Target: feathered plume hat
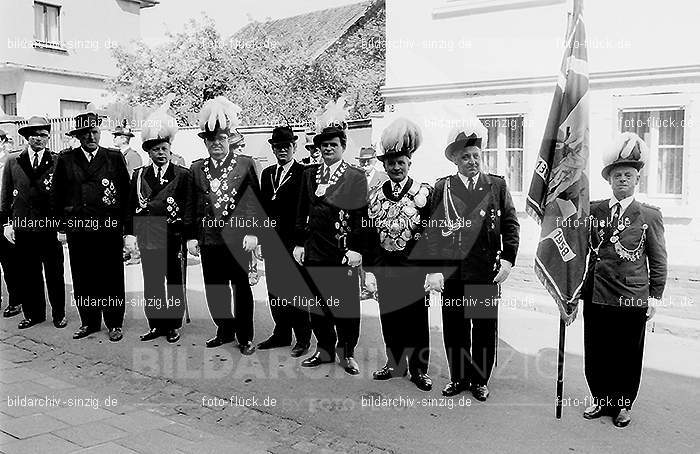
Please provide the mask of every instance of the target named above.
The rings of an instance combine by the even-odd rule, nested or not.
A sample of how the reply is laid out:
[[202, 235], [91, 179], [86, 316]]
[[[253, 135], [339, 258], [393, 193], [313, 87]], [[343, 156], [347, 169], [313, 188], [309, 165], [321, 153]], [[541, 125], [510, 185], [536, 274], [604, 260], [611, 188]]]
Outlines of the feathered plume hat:
[[488, 140], [488, 130], [482, 123], [474, 113], [470, 112], [460, 122], [461, 124], [453, 129], [449, 132], [445, 151], [445, 155], [448, 160], [453, 161], [453, 156], [454, 152], [458, 151], [470, 146], [475, 146], [481, 148], [483, 142]]
[[631, 166], [639, 171], [644, 166], [648, 153], [648, 149], [645, 143], [637, 134], [630, 132], [625, 132], [618, 135], [603, 156], [603, 168], [601, 173], [604, 179], [608, 180], [609, 175], [613, 168], [620, 165]]
[[422, 135], [419, 126], [415, 123], [405, 118], [398, 118], [391, 122], [383, 132], [380, 141], [380, 149], [376, 157], [382, 161], [389, 157], [396, 157], [404, 155], [410, 158], [414, 152], [418, 149], [422, 141]]
[[340, 97], [336, 102], [329, 101], [323, 109], [319, 108], [315, 115], [316, 134], [313, 139], [314, 145], [319, 146], [324, 141], [337, 137], [344, 141], [347, 140], [346, 132], [347, 128], [347, 124], [346, 120], [348, 115], [348, 109], [345, 105], [346, 101], [344, 97]]
[[223, 96], [216, 97], [205, 102], [199, 114], [199, 126], [202, 131], [198, 134], [202, 139], [218, 132], [229, 133], [236, 130], [236, 128], [239, 124], [239, 115], [241, 108]]
[[178, 130], [177, 122], [175, 118], [167, 113], [171, 103], [176, 96], [173, 94], [169, 94], [164, 103], [148, 116], [141, 133], [142, 147], [145, 151], [160, 143], [165, 142], [172, 143]]

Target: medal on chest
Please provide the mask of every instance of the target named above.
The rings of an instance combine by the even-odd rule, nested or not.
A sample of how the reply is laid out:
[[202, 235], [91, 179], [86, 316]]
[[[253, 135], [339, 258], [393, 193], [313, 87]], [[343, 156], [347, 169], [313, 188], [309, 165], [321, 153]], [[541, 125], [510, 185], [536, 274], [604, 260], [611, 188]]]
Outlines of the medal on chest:
[[315, 193], [316, 197], [321, 197], [325, 196], [330, 186], [336, 184], [339, 179], [345, 172], [347, 168], [347, 164], [344, 160], [336, 170], [330, 178], [328, 183], [321, 184], [322, 177], [323, 165], [319, 166], [317, 170], [315, 179], [317, 186]]
[[221, 214], [222, 217], [226, 217], [235, 207], [235, 201], [234, 199], [237, 192], [235, 188], [229, 190], [228, 181], [228, 176], [235, 166], [235, 160], [232, 159], [228, 166], [223, 171], [219, 177], [213, 178], [208, 166], [212, 163], [210, 158], [209, 162], [203, 166], [203, 171], [207, 180], [214, 199], [214, 208], [217, 210], [222, 209]]

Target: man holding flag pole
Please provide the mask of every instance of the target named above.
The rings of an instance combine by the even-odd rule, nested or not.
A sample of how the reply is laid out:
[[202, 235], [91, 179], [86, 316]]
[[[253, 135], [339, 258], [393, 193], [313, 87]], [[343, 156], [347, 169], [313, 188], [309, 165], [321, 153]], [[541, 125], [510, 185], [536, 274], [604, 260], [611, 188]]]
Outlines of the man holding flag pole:
[[565, 327], [572, 323], [577, 313], [577, 305], [586, 276], [588, 257], [589, 223], [589, 184], [586, 172], [589, 153], [589, 133], [588, 72], [586, 38], [582, 12], [582, 0], [575, 0], [566, 41], [566, 48], [543, 139], [527, 199], [526, 211], [540, 224], [542, 229], [535, 260], [535, 273], [559, 306], [560, 317], [556, 418], [561, 418], [565, 332]]

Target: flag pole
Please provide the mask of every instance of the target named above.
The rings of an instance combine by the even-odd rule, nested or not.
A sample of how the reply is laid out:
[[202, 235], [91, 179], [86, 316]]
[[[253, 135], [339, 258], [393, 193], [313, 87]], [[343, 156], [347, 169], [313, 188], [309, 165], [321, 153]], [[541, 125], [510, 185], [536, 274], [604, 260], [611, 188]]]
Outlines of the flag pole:
[[556, 419], [561, 419], [562, 409], [563, 380], [564, 366], [565, 341], [566, 329], [565, 322], [560, 316], [559, 333], [558, 362], [558, 372], [556, 392], [556, 408], [555, 413]]

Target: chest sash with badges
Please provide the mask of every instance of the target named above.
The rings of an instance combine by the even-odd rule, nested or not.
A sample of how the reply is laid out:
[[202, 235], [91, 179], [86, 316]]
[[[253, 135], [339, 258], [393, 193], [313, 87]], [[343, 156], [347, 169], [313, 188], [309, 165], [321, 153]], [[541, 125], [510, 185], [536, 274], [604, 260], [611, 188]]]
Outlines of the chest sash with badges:
[[385, 250], [391, 252], [404, 250], [411, 239], [417, 240], [420, 236], [421, 220], [419, 209], [425, 206], [427, 202], [427, 189], [411, 180], [409, 190], [398, 200], [391, 200], [385, 193], [382, 185], [375, 187], [370, 194], [368, 215], [379, 234], [381, 247]]
[[202, 169], [208, 182], [208, 185], [210, 190], [209, 197], [213, 207], [215, 219], [222, 219], [226, 218], [232, 213], [236, 206], [235, 197], [237, 193], [237, 188], [229, 186], [229, 177], [236, 165], [236, 157], [232, 156], [230, 162], [223, 169], [218, 177], [213, 177], [210, 170], [212, 163], [212, 159], [208, 158], [203, 164]]
[[[597, 254], [601, 247], [608, 241], [613, 247], [616, 253], [621, 259], [633, 262], [639, 260], [643, 254], [646, 238], [646, 232], [648, 228], [648, 224], [642, 222], [641, 228], [642, 232], [638, 241], [632, 243], [636, 245], [632, 248], [625, 247], [620, 240], [623, 233], [630, 232], [626, 227], [631, 224], [629, 216], [623, 218], [621, 214], [616, 225], [612, 222], [612, 217], [598, 221], [600, 223], [598, 229], [599, 241], [598, 246], [594, 248], [594, 252]], [[628, 211], [631, 205], [625, 210]], [[642, 216], [640, 211], [639, 216]]]
[[163, 186], [156, 196], [152, 197], [153, 191], [146, 178], [146, 171], [149, 167], [140, 167], [138, 171], [136, 182], [137, 182], [137, 193], [138, 205], [135, 210], [136, 214], [153, 215], [160, 215], [163, 213], [149, 213], [149, 202], [159, 201], [165, 198], [165, 208], [168, 223], [174, 223], [182, 221], [182, 213], [183, 207], [180, 207], [175, 198], [174, 193], [177, 185], [178, 176], [176, 172], [173, 179]]

